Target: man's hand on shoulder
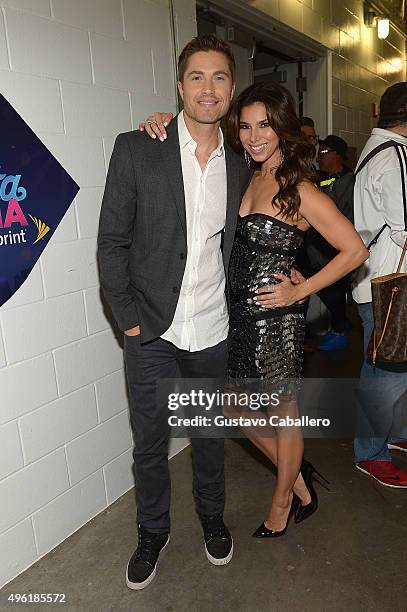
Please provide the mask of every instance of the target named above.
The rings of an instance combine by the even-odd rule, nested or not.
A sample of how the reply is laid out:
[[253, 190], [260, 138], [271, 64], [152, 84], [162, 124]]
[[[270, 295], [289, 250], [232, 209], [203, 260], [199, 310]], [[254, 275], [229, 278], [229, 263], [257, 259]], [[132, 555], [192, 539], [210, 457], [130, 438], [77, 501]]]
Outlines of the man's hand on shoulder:
[[157, 136], [162, 143], [167, 137], [166, 128], [173, 118], [173, 114], [169, 112], [155, 112], [153, 115], [149, 115], [147, 119], [139, 124], [139, 131], [146, 131], [149, 136], [155, 140]]

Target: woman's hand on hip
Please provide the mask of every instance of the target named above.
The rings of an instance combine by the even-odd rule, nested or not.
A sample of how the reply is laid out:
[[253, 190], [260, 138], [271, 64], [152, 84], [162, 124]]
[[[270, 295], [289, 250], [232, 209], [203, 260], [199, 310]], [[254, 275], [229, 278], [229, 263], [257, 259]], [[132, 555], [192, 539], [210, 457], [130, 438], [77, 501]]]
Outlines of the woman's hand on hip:
[[280, 283], [273, 285], [269, 285], [261, 288], [256, 291], [255, 301], [259, 306], [272, 309], [273, 308], [289, 306], [295, 304], [298, 300], [298, 289], [297, 285], [293, 284], [289, 278], [283, 274], [279, 273], [272, 275], [281, 281]]

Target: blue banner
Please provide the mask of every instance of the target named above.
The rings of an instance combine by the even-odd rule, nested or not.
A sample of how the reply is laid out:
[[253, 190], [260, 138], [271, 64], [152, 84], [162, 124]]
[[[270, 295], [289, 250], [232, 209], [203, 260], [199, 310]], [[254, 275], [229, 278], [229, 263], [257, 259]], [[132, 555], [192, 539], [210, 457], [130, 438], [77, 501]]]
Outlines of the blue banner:
[[80, 188], [4, 97], [0, 93], [0, 306], [10, 299], [27, 278], [68, 209]]

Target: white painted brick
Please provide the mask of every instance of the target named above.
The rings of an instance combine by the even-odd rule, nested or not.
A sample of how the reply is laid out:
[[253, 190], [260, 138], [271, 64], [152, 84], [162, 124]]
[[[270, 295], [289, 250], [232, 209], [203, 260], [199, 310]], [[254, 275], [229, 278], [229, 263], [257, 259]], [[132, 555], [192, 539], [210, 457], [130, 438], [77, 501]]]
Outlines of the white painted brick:
[[130, 448], [132, 443], [128, 417], [127, 412], [124, 412], [93, 429], [79, 438], [73, 441], [66, 446], [66, 453], [69, 472], [71, 482], [74, 484], [85, 478]]
[[0, 480], [23, 467], [24, 464], [21, 447], [18, 430], [17, 422], [14, 421], [0, 427]]
[[9, 61], [7, 48], [4, 19], [1, 9], [0, 11], [0, 69], [5, 69], [5, 70], [9, 69]]
[[108, 330], [71, 345], [56, 350], [54, 354], [58, 382], [61, 394], [65, 394], [75, 390], [92, 382], [123, 367], [123, 354], [111, 330]]
[[129, 408], [128, 407], [127, 384], [124, 370], [120, 370], [96, 382], [96, 392], [99, 415], [102, 422], [121, 412]]
[[67, 134], [90, 136], [116, 135], [131, 129], [130, 110], [128, 92], [90, 85], [63, 82], [61, 85], [66, 129]]
[[329, 18], [322, 20], [322, 26], [321, 43], [330, 49], [339, 54], [340, 50], [340, 38], [339, 40], [340, 31], [337, 27], [330, 24]]
[[40, 16], [48, 18], [51, 16], [50, 11], [50, 4], [49, 0], [0, 0], [0, 6], [9, 7], [18, 9], [30, 12]]
[[184, 17], [178, 13], [176, 13], [175, 18], [176, 43], [177, 51], [177, 56], [181, 52], [184, 47], [191, 39], [197, 35], [197, 28], [196, 21], [192, 19]]
[[57, 391], [54, 367], [51, 355], [45, 355], [40, 357], [15, 365], [4, 368], [0, 370], [0, 385], [2, 397], [6, 398], [7, 401], [2, 401], [0, 413], [0, 423], [5, 423], [22, 415], [44, 404], [53, 400], [58, 396]]
[[[107, 174], [108, 169], [111, 156], [114, 146], [115, 138], [105, 137], [103, 139], [104, 156], [106, 173]], [[133, 122], [132, 124], [132, 128], [134, 128]]]
[[121, 0], [86, 0], [86, 3], [82, 0], [52, 0], [53, 6], [53, 11], [55, 19], [74, 26], [114, 37], [123, 38], [123, 30], [121, 4]]
[[7, 311], [2, 314], [5, 346], [10, 363], [23, 360], [46, 352], [54, 348], [79, 339], [87, 335], [83, 299], [80, 293], [75, 293]]
[[339, 136], [344, 139], [347, 143], [349, 147], [353, 147], [355, 138], [354, 139], [354, 134], [350, 132], [342, 130], [339, 130]]
[[40, 136], [43, 142], [80, 187], [104, 185], [106, 177], [104, 161], [103, 148], [101, 139], [69, 136], [53, 134], [44, 134]]
[[46, 296], [53, 297], [87, 288], [98, 284], [98, 276], [96, 262], [96, 239], [84, 239], [68, 243], [54, 244], [49, 245], [42, 257], [42, 261]]
[[314, 11], [329, 21], [330, 19], [330, 1], [328, 0], [313, 0], [312, 4]]
[[21, 418], [19, 425], [26, 462], [30, 463], [49, 453], [80, 435], [88, 431], [97, 425], [98, 421], [94, 388], [92, 385], [50, 403]]
[[28, 466], [11, 476], [0, 482], [0, 498], [2, 502], [0, 508], [0, 532], [9, 528], [21, 521], [68, 489], [69, 484], [64, 451], [61, 449]]
[[26, 75], [8, 71], [1, 71], [0, 76], [1, 92], [31, 128], [35, 132], [39, 131], [61, 133], [64, 131], [62, 113], [61, 99], [58, 82], [58, 80], [30, 75]]
[[333, 76], [341, 80], [346, 80], [346, 64], [347, 64], [346, 60], [335, 53], [332, 56], [332, 70]]
[[[81, 82], [92, 82], [89, 41], [87, 32], [60, 24], [54, 21], [6, 8], [6, 19], [10, 48], [11, 63], [13, 70], [28, 73]], [[22, 44], [22, 41], [29, 41], [29, 51], [26, 44]]]
[[107, 497], [108, 504], [111, 504], [131, 488], [134, 487], [134, 478], [132, 469], [133, 463], [132, 449], [128, 449], [127, 451], [115, 459], [110, 463], [106, 465], [103, 469], [105, 477]]
[[37, 560], [37, 554], [33, 530], [31, 520], [27, 519], [1, 535], [0, 536], [0, 588], [1, 588]]
[[99, 471], [86, 480], [75, 486], [35, 514], [33, 518], [33, 523], [38, 545], [39, 553], [42, 556], [86, 523], [106, 507], [106, 495], [102, 471]]
[[50, 242], [53, 244], [64, 242], [69, 242], [77, 239], [78, 237], [75, 212], [75, 205], [73, 202], [68, 209], [61, 222], [54, 233]]
[[333, 114], [333, 125], [334, 129], [338, 130], [342, 129], [346, 129], [346, 109], [335, 105], [333, 105], [332, 116]]
[[134, 129], [138, 129], [139, 123], [143, 121], [152, 113], [158, 111], [167, 111], [176, 113], [176, 107], [174, 99], [169, 98], [152, 94], [149, 96], [131, 93], [131, 102], [133, 122]]
[[320, 40], [322, 33], [322, 17], [312, 10], [307, 6], [303, 6], [303, 32], [307, 35], [316, 40]]
[[168, 57], [171, 52], [171, 41], [170, 18], [168, 4], [166, 11], [163, 7], [146, 0], [139, 0], [135, 3], [134, 0], [124, 0], [124, 17], [126, 40], [136, 42], [140, 47], [153, 48], [159, 55]]
[[350, 60], [352, 59], [354, 40], [351, 36], [344, 31], [340, 30], [340, 52], [342, 56]]
[[[189, 0], [174, 0], [174, 9], [176, 12], [192, 19], [196, 19], [196, 3]], [[268, 5], [273, 3], [268, 0]]]
[[128, 89], [147, 93], [153, 91], [153, 86], [152, 65], [150, 48], [141, 46], [135, 42], [118, 40], [106, 37], [96, 34], [91, 34], [91, 44], [95, 79], [95, 83], [99, 85], [105, 85], [125, 90]]
[[[112, 316], [107, 306], [103, 304], [100, 293], [101, 291], [99, 286], [97, 287], [91, 288], [84, 291], [85, 306], [89, 335], [95, 334], [108, 329], [111, 327], [111, 318]], [[110, 315], [110, 319], [107, 318], [106, 314]]]
[[16, 292], [1, 308], [2, 311], [43, 300], [44, 296], [42, 282], [40, 261], [38, 261], [24, 283], [19, 288]]
[[251, 0], [251, 5], [256, 9], [262, 11], [267, 14], [276, 18], [279, 19], [279, 0]]
[[164, 54], [161, 52], [153, 49], [152, 54], [152, 58], [154, 69], [155, 90], [157, 94], [170, 97], [174, 94], [174, 84], [175, 76], [173, 63], [170, 54]]
[[391, 23], [390, 25], [390, 29], [388, 38], [386, 39], [388, 43], [392, 44], [395, 48], [399, 49], [400, 51], [404, 53], [405, 49], [405, 41], [402, 35], [396, 30], [395, 29]]
[[81, 238], [87, 238], [96, 237], [98, 233], [99, 216], [100, 212], [104, 189], [103, 187], [83, 187], [76, 196], [76, 206], [79, 230], [79, 234]]
[[[0, 368], [4, 367], [6, 364], [6, 358], [4, 348], [3, 338], [2, 333], [0, 328]], [[1, 314], [0, 316], [1, 318]]]
[[303, 6], [296, 0], [285, 0], [279, 2], [280, 10], [280, 20], [284, 23], [297, 30], [301, 32], [302, 30], [302, 12]]

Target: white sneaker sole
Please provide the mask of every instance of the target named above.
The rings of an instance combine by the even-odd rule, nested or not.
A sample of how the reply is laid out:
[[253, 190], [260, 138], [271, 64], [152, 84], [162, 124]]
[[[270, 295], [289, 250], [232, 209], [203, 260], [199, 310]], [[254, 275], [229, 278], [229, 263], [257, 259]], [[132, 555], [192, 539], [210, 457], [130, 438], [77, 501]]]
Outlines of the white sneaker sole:
[[[152, 582], [155, 577], [156, 573], [156, 569], [158, 564], [158, 560], [152, 572], [145, 581], [137, 583], [131, 582], [128, 577], [128, 563], [126, 571], [126, 584], [129, 589], [136, 590], [141, 590], [145, 588]], [[170, 539], [170, 536], [168, 536], [168, 540], [161, 550], [160, 554], [162, 553], [169, 543]]]
[[231, 549], [229, 553], [226, 557], [221, 559], [213, 557], [209, 552], [206, 545], [205, 543], [205, 550], [207, 558], [213, 565], [215, 565], [219, 566], [228, 564], [231, 560], [233, 556], [233, 539]]
[[394, 485], [386, 483], [383, 482], [383, 481], [376, 477], [368, 471], [355, 464], [355, 466], [358, 470], [374, 479], [382, 485], [390, 488], [401, 489], [407, 489], [407, 485]]
[[387, 445], [389, 449], [397, 450], [403, 452], [407, 452], [407, 448], [402, 448], [394, 444], [390, 443], [387, 444]]

